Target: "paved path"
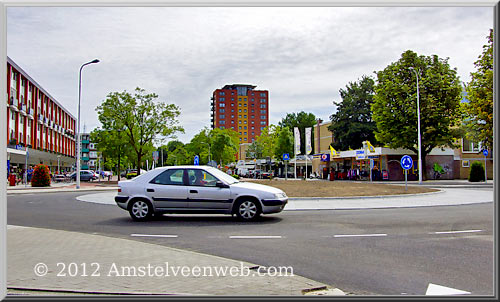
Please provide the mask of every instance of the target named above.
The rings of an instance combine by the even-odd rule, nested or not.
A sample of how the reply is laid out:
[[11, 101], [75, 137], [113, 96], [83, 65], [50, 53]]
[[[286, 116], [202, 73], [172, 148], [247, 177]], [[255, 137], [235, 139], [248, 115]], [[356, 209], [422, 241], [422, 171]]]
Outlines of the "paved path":
[[[31, 289], [96, 293], [127, 294], [158, 294], [197, 295], [302, 295], [304, 290], [327, 286], [326, 285], [297, 275], [289, 276], [274, 276], [270, 268], [265, 276], [258, 275], [256, 269], [246, 270], [256, 266], [250, 263], [147, 243], [96, 235], [65, 231], [29, 227], [7, 226], [8, 252], [7, 287], [13, 289]], [[343, 291], [335, 290], [329, 294], [343, 295]], [[220, 269], [229, 268], [223, 277]]]
[[[383, 197], [379, 196], [373, 197], [329, 198], [290, 198], [284, 211], [303, 210], [329, 210], [352, 209], [398, 208], [451, 205], [459, 205], [489, 202], [493, 202], [493, 191], [481, 190], [473, 190], [449, 188], [443, 188], [438, 192], [410, 195], [402, 195]], [[116, 191], [104, 192], [84, 195], [77, 197], [78, 200], [86, 202], [112, 205], [116, 205], [114, 198]]]

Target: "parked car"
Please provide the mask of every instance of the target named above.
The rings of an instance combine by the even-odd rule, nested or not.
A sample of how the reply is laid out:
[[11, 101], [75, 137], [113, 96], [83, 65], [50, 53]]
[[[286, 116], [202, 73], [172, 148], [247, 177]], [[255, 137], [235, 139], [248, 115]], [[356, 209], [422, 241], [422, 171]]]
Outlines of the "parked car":
[[238, 218], [247, 221], [255, 219], [261, 214], [279, 213], [283, 210], [288, 201], [286, 194], [281, 190], [273, 187], [247, 182], [241, 182], [229, 175], [215, 168], [208, 166], [169, 166], [155, 169], [129, 180], [119, 182], [118, 195], [115, 196], [115, 201], [120, 208], [129, 211], [131, 217], [135, 220], [146, 220], [156, 214], [171, 213], [203, 213], [236, 214]]
[[54, 182], [59, 182], [66, 181], [66, 176], [62, 174], [58, 174], [54, 175], [54, 179], [53, 177]]
[[265, 179], [271, 179], [271, 173], [269, 172], [261, 172], [260, 178]]
[[[80, 181], [87, 181], [96, 180], [97, 178], [96, 174], [93, 171], [89, 170], [80, 170]], [[73, 180], [76, 181], [76, 172], [73, 172], [70, 177], [72, 181]]]

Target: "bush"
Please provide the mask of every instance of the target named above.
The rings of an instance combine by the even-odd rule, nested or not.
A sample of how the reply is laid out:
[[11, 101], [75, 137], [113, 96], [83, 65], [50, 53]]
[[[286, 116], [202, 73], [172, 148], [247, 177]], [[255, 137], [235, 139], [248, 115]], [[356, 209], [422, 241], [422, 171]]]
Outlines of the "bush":
[[36, 166], [35, 167], [32, 176], [31, 183], [32, 187], [45, 187], [50, 186], [51, 181], [49, 168], [46, 165], [40, 164]]
[[485, 181], [485, 172], [483, 164], [479, 162], [473, 162], [470, 168], [470, 172], [468, 180], [471, 182], [474, 182]]
[[235, 174], [231, 175], [236, 179], [239, 179], [241, 177], [239, 175]]

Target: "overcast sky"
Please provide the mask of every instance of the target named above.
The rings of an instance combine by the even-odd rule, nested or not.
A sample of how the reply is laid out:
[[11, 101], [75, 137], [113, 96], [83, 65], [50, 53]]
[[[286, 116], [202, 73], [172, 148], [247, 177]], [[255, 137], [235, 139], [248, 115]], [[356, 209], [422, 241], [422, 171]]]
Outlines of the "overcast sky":
[[456, 67], [462, 81], [469, 81], [471, 72], [493, 25], [493, 7], [372, 8], [311, 8], [184, 8], [166, 7], [144, 8], [88, 8], [68, 7], [62, 8], [42, 7], [20, 8], [9, 7], [7, 11], [7, 54], [73, 115], [77, 117], [78, 89], [78, 72], [81, 65], [98, 57], [100, 63], [84, 67], [82, 85], [81, 128], [85, 123], [87, 132], [100, 126], [95, 109], [110, 92], [132, 91], [139, 87], [158, 94], [160, 100], [178, 105], [181, 109], [180, 121], [187, 132], [178, 136], [181, 141], [187, 142], [205, 126], [210, 126], [210, 98], [214, 90], [227, 84], [240, 83], [257, 85], [257, 89], [270, 90], [270, 122], [275, 124], [288, 112], [309, 111], [326, 121], [335, 109], [331, 101], [340, 101], [338, 90], [365, 74], [370, 75], [399, 59], [404, 51], [410, 49], [421, 55], [436, 54], [442, 58], [449, 57], [450, 66]]

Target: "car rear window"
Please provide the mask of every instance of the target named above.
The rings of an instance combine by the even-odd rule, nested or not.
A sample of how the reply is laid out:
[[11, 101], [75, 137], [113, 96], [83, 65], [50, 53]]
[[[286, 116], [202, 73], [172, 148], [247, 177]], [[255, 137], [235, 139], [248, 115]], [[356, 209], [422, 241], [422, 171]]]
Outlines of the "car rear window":
[[182, 169], [169, 169], [160, 174], [154, 178], [151, 182], [151, 183], [164, 185], [184, 185], [183, 180], [184, 170]]

